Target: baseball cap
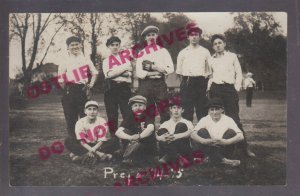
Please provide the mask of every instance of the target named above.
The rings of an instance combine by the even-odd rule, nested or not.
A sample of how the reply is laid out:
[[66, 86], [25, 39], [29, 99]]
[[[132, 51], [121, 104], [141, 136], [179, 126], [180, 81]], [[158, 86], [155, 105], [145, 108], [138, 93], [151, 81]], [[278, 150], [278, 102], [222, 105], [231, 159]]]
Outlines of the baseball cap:
[[198, 27], [193, 27], [189, 29], [187, 33], [188, 36], [192, 33], [194, 32], [199, 33], [200, 36], [202, 33], [202, 29], [201, 29]]
[[81, 43], [81, 38], [74, 36], [70, 36], [72, 37], [67, 38], [66, 43], [68, 45], [73, 42], [77, 42]]
[[221, 34], [214, 34], [211, 39], [211, 43], [213, 44], [214, 40], [219, 39], [220, 39], [225, 42], [225, 37]]
[[95, 106], [95, 107], [99, 108], [99, 104], [95, 101], [88, 101], [87, 103], [86, 101], [85, 108], [85, 109], [91, 106]]
[[206, 107], [207, 109], [213, 107], [224, 108], [223, 102], [222, 99], [221, 99], [217, 97], [211, 99], [207, 102]]
[[113, 36], [108, 39], [107, 40], [106, 45], [107, 47], [114, 42], [118, 42], [121, 43], [121, 39], [120, 41], [119, 37], [115, 36]]
[[134, 103], [142, 103], [146, 105], [147, 101], [148, 100], [144, 97], [140, 95], [136, 95], [136, 96], [130, 98], [128, 104], [128, 105], [132, 105]]
[[145, 36], [146, 35], [150, 32], [153, 32], [158, 33], [159, 29], [158, 27], [154, 26], [148, 26], [145, 28], [144, 29], [141, 34], [141, 36]]
[[174, 106], [174, 105], [182, 107], [181, 106], [181, 98], [180, 94], [176, 92], [174, 93], [172, 93], [172, 92], [168, 94], [169, 106], [170, 107]]

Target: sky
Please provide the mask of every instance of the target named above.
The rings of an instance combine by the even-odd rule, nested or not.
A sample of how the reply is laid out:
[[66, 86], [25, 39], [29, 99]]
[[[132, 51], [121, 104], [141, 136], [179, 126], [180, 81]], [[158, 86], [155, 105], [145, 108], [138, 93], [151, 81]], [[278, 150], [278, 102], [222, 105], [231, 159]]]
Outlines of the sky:
[[[203, 30], [204, 34], [224, 33], [225, 31], [233, 26], [233, 15], [228, 12], [188, 12], [183, 13], [196, 22], [199, 27]], [[51, 62], [56, 64], [60, 64], [64, 61], [64, 57], [67, 51], [65, 40], [72, 34], [69, 32], [62, 31], [58, 33], [54, 41], [55, 45], [51, 47], [47, 56], [44, 63]], [[9, 78], [15, 78], [15, 76], [21, 69], [21, 47], [19, 41], [15, 40], [10, 42], [9, 51]], [[282, 26], [281, 30], [283, 35], [287, 35], [287, 14], [283, 12], [271, 12], [277, 22]], [[101, 43], [98, 47], [98, 52], [104, 56], [107, 56], [109, 53], [105, 45], [105, 41], [109, 36], [104, 36], [100, 38]], [[121, 32], [117, 35], [120, 36], [121, 40], [129, 40], [129, 34], [125, 34]], [[45, 39], [47, 42], [47, 38], [50, 40], [52, 32], [50, 27], [49, 30], [45, 32]], [[162, 19], [162, 13], [151, 13], [151, 15], [159, 19]], [[89, 46], [86, 46], [86, 55], [90, 54]], [[38, 60], [43, 55], [39, 55], [36, 60]]]

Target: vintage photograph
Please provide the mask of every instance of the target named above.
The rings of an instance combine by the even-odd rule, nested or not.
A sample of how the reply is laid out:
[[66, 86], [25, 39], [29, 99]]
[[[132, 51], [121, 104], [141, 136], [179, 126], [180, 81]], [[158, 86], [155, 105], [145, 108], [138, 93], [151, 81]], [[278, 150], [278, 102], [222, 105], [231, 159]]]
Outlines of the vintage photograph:
[[177, 186], [234, 185], [286, 185], [287, 141], [287, 13], [283, 12], [131, 12], [87, 13], [9, 13], [9, 177], [11, 186], [111, 186], [115, 187], [148, 186]]

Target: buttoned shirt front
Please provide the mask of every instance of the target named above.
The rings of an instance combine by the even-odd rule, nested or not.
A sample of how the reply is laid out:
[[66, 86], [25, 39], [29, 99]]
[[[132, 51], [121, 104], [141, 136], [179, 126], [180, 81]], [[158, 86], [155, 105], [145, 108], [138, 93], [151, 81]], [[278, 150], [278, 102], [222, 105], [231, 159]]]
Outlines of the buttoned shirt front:
[[[125, 63], [123, 63], [122, 62], [119, 55], [113, 55], [115, 59], [122, 63], [119, 65], [111, 66], [109, 66], [109, 58], [111, 57], [106, 58], [103, 62], [103, 71], [105, 78], [108, 78], [108, 73], [111, 71], [119, 69], [124, 69], [123, 65], [124, 66], [127, 68], [132, 70], [132, 66], [130, 62], [131, 61], [125, 61]], [[117, 82], [124, 82], [131, 83], [132, 81], [131, 77], [132, 75], [132, 71], [128, 71], [129, 76], [124, 76], [120, 75], [111, 79]]]
[[233, 84], [238, 91], [241, 87], [242, 81], [242, 73], [240, 64], [236, 54], [235, 54], [231, 52], [225, 51], [222, 55], [218, 56], [215, 54], [210, 58], [208, 62], [212, 70], [212, 78], [211, 78], [209, 83], [223, 84], [227, 83], [229, 84]]
[[180, 51], [177, 58], [177, 66], [176, 73], [183, 76], [194, 76], [192, 77], [198, 76], [202, 76], [206, 77], [212, 73], [208, 64], [208, 61], [210, 57], [210, 52], [205, 48], [199, 45], [196, 49], [195, 47], [189, 46]]
[[[137, 77], [141, 79], [145, 79], [147, 75], [148, 71], [144, 70], [143, 69], [142, 61], [147, 60], [153, 62], [154, 62], [155, 65], [164, 69], [165, 71], [165, 76], [174, 72], [174, 65], [171, 57], [169, 53], [165, 48], [161, 48], [161, 47], [157, 45], [153, 46], [154, 45], [148, 45], [142, 50], [140, 52], [141, 57], [138, 58], [136, 64], [136, 73]], [[159, 78], [162, 76], [149, 76], [149, 78]]]
[[70, 81], [76, 84], [84, 84], [88, 83], [88, 77], [82, 76], [84, 75], [89, 71], [92, 75], [96, 75], [99, 73], [98, 72], [93, 63], [90, 59], [86, 57], [82, 54], [81, 54], [77, 56], [72, 55], [68, 55], [64, 63], [59, 66], [58, 71], [58, 76], [61, 77], [57, 80], [61, 83], [66, 82], [64, 79], [64, 74], [68, 81]]

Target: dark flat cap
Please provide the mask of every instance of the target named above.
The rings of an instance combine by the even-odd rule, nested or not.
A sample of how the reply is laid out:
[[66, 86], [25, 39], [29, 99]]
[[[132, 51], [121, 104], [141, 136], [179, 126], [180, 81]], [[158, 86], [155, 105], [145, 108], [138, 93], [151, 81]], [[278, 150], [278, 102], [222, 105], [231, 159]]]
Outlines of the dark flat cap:
[[66, 43], [68, 45], [72, 42], [77, 42], [81, 43], [81, 38], [74, 36], [70, 36], [72, 37], [67, 38]]
[[117, 36], [113, 36], [108, 39], [107, 40], [106, 45], [107, 47], [114, 42], [118, 42], [121, 43], [121, 41]]
[[214, 40], [219, 39], [223, 40], [225, 42], [226, 41], [224, 36], [221, 34], [214, 34], [211, 39], [211, 43], [213, 44]]
[[198, 27], [193, 27], [189, 29], [187, 33], [188, 36], [192, 33], [194, 32], [199, 33], [200, 36], [202, 33], [202, 29], [201, 29]]
[[140, 95], [136, 95], [136, 96], [130, 98], [128, 104], [128, 105], [132, 105], [134, 103], [142, 103], [146, 105], [147, 101], [148, 100], [144, 97]]
[[145, 28], [144, 29], [141, 34], [143, 36], [147, 35], [149, 32], [153, 32], [158, 33], [159, 29], [158, 27], [154, 26], [148, 26]]
[[207, 102], [206, 107], [207, 109], [213, 107], [224, 108], [223, 102], [222, 99], [221, 99], [217, 97], [211, 99]]

